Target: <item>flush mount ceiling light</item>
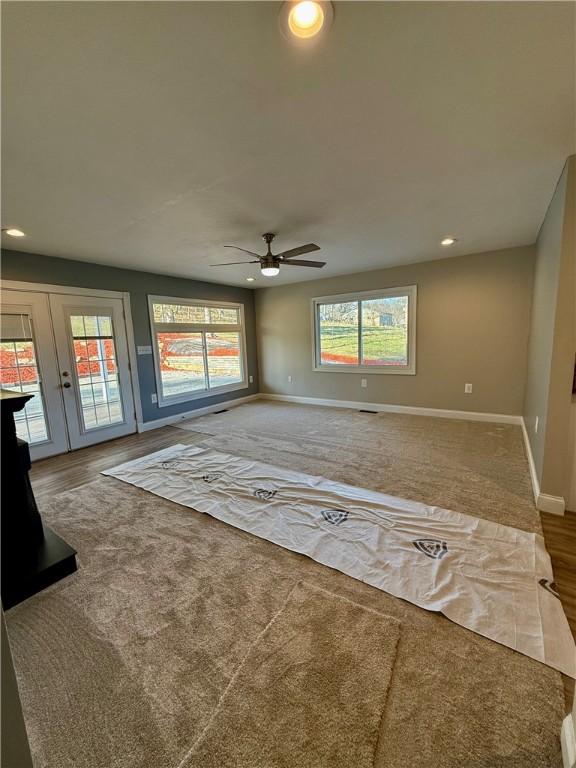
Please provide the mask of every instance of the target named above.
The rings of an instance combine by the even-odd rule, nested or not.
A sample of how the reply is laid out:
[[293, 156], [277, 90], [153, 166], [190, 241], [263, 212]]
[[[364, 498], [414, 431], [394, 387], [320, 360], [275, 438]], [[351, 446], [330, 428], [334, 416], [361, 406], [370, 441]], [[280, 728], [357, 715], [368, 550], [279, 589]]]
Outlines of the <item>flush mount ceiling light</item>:
[[2, 228], [2, 232], [12, 237], [24, 237], [25, 233], [22, 231], [16, 228]]
[[246, 281], [251, 282], [252, 282], [256, 279], [253, 277], [248, 277], [247, 276]]
[[450, 236], [448, 236], [441, 240], [441, 245], [444, 246], [450, 246], [456, 243], [457, 242], [457, 238]]
[[283, 4], [280, 13], [280, 27], [283, 35], [294, 42], [306, 43], [326, 32], [333, 20], [333, 8], [332, 3], [325, 0], [292, 0]]

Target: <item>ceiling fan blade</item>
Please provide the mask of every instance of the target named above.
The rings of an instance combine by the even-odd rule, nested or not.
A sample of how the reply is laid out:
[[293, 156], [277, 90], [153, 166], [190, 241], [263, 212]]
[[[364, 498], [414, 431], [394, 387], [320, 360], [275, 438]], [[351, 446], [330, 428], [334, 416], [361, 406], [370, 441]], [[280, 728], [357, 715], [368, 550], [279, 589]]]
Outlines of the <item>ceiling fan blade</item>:
[[326, 262], [315, 261], [305, 260], [294, 260], [286, 261], [282, 260], [280, 263], [286, 266], [292, 265], [297, 266], [311, 267], [320, 268], [325, 266]]
[[259, 259], [261, 258], [260, 255], [254, 252], [242, 248], [234, 245], [224, 245], [224, 247], [229, 248], [234, 248], [238, 250], [242, 251]]
[[216, 264], [208, 265], [214, 267], [221, 266], [225, 266], [243, 264], [260, 264], [260, 261], [243, 261], [239, 262], [233, 262]]
[[315, 251], [320, 250], [320, 246], [311, 243], [288, 250], [276, 255], [275, 258], [289, 259], [299, 255], [301, 255]]

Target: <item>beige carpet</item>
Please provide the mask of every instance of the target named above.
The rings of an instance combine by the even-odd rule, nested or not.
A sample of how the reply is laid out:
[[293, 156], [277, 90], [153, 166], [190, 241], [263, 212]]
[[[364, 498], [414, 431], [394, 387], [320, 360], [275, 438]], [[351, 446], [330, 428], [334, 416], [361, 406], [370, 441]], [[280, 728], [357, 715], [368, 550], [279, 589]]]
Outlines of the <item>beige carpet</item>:
[[231, 680], [256, 639], [281, 608], [296, 583], [302, 579], [401, 621], [402, 629], [391, 685], [381, 724], [375, 765], [380, 768], [559, 768], [561, 764], [558, 734], [563, 712], [563, 695], [559, 674], [538, 663], [409, 604], [284, 549], [111, 478], [103, 478], [72, 492], [59, 495], [44, 515], [80, 552], [80, 572], [6, 613], [29, 735], [37, 768], [175, 768], [203, 732]]
[[202, 736], [180, 768], [280, 768], [289, 765], [311, 768], [372, 768], [378, 739], [379, 726], [391, 677], [400, 629], [397, 621], [306, 583], [299, 583], [291, 593], [287, 602], [257, 639], [226, 690], [218, 707]]
[[535, 508], [520, 426], [385, 413], [369, 414], [347, 409], [299, 405], [270, 401], [256, 401], [223, 412], [178, 423], [179, 428], [217, 436], [208, 442], [220, 450], [324, 477], [484, 518], [528, 531], [541, 533], [540, 520]]
[[208, 446], [178, 444], [102, 472], [107, 475], [198, 512], [208, 514], [227, 524], [288, 549], [430, 611], [439, 612], [457, 624], [526, 655], [576, 680], [576, 647], [564, 609], [554, 589], [545, 588], [555, 580], [543, 537], [476, 517], [340, 483], [215, 450]]

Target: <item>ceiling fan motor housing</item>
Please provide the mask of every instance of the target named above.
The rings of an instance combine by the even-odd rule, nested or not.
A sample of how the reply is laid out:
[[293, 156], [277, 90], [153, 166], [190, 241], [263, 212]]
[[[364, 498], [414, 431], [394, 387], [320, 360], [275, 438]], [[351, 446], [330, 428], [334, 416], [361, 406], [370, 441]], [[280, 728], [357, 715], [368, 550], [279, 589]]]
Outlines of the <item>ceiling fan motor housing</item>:
[[275, 237], [275, 233], [265, 233], [261, 236], [267, 244], [268, 248], [267, 253], [264, 257], [260, 257], [262, 265], [267, 266], [277, 266], [278, 262], [272, 258], [271, 247], [272, 242]]

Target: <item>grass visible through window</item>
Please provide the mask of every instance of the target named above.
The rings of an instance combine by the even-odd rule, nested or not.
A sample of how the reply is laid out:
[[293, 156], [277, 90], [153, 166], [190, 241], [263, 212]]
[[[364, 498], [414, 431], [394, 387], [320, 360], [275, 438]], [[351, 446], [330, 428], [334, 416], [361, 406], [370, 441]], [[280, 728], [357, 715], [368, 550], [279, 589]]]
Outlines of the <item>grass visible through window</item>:
[[320, 355], [320, 364], [328, 366], [406, 366], [408, 362], [408, 295], [398, 295], [370, 299], [320, 304], [318, 308]]

